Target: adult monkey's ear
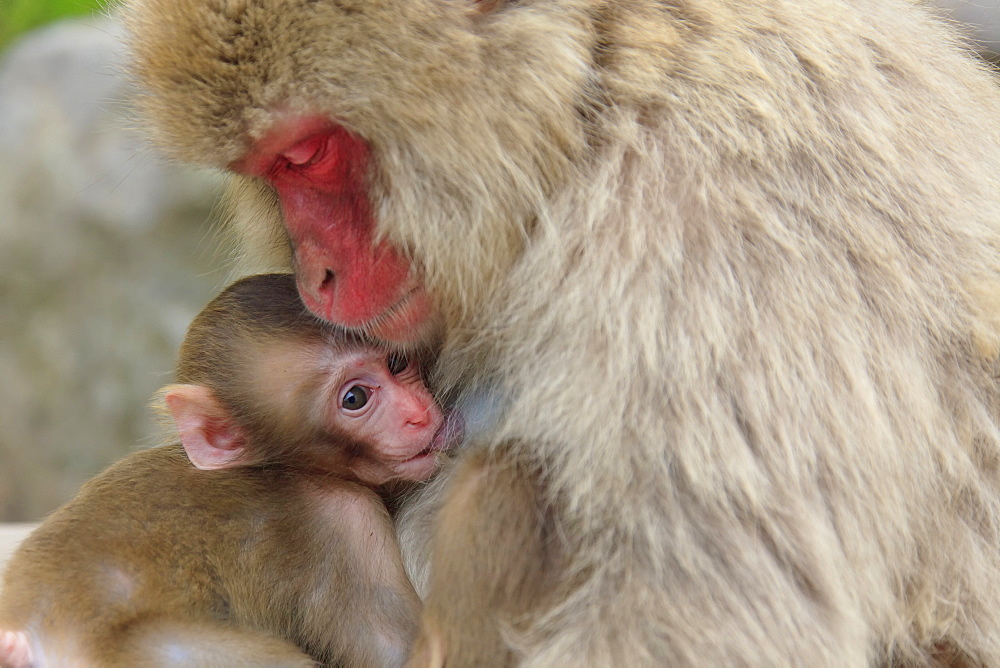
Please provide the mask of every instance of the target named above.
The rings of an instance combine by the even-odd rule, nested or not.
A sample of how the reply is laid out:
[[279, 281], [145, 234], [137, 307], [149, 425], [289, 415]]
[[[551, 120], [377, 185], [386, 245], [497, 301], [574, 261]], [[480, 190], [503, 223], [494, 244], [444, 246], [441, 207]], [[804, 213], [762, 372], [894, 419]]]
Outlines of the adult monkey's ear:
[[199, 469], [208, 470], [229, 468], [243, 463], [246, 444], [245, 434], [233, 421], [229, 413], [206, 385], [178, 384], [165, 388], [162, 395], [166, 407], [174, 421], [182, 444], [191, 462]]

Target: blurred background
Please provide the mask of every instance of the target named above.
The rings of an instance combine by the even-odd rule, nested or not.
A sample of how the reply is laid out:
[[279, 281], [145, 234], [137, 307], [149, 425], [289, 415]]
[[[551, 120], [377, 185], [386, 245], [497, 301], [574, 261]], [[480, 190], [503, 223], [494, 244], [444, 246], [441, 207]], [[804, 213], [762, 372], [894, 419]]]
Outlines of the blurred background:
[[[129, 88], [121, 76], [120, 30], [94, 0], [0, 0], [0, 522], [36, 521], [69, 498], [82, 482], [131, 450], [152, 445], [155, 431], [148, 401], [157, 388], [171, 381], [173, 357], [189, 320], [226, 281], [228, 261], [217, 234], [220, 175], [167, 164], [143, 143], [128, 110]], [[1000, 50], [1000, 0], [936, 0], [938, 4], [967, 25], [989, 60]]]
[[102, 16], [94, 0], [0, 0], [0, 522], [37, 520], [68, 499], [85, 480], [131, 450], [151, 445], [155, 431], [147, 403], [157, 388], [170, 381], [174, 354], [188, 322], [226, 279], [225, 258], [220, 256], [213, 221], [220, 176], [167, 164], [144, 146], [128, 111], [129, 89], [121, 76], [120, 30], [112, 20]]

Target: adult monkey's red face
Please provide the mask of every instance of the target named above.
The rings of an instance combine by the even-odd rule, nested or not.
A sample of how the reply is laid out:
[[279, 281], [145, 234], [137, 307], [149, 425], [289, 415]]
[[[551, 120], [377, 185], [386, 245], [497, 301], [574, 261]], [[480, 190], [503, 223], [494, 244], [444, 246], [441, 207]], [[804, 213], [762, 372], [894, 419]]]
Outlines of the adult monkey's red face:
[[362, 140], [326, 118], [290, 116], [276, 123], [245, 157], [232, 165], [237, 171], [267, 180], [278, 194], [286, 230], [291, 240], [299, 292], [308, 308], [323, 319], [353, 328], [361, 328], [382, 339], [405, 344], [425, 339], [434, 319], [434, 309], [422, 284], [408, 259], [385, 240], [376, 240], [368, 182], [371, 152]]

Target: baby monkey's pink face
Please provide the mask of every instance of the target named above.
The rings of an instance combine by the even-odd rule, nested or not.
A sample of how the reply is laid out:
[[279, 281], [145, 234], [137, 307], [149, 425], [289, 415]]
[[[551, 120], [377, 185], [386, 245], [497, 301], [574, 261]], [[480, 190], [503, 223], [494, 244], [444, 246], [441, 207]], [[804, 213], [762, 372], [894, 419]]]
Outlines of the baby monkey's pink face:
[[[273, 388], [303, 410], [302, 415], [324, 426], [325, 430], [358, 445], [358, 451], [350, 458], [346, 466], [362, 483], [380, 485], [392, 480], [424, 481], [436, 471], [438, 454], [453, 445], [463, 434], [463, 422], [457, 414], [444, 415], [424, 383], [419, 368], [404, 356], [373, 348], [362, 348], [344, 353], [322, 345], [305, 350], [301, 346], [266, 354], [271, 360], [261, 377], [279, 380]], [[281, 378], [293, 380], [290, 387], [281, 382]]]
[[345, 355], [338, 379], [320, 399], [329, 408], [333, 426], [372, 448], [368, 457], [359, 458], [353, 472], [368, 484], [381, 484], [390, 479], [425, 480], [435, 471], [438, 452], [449, 446], [456, 436], [453, 422], [447, 421], [422, 380], [420, 370], [404, 356], [375, 351]]

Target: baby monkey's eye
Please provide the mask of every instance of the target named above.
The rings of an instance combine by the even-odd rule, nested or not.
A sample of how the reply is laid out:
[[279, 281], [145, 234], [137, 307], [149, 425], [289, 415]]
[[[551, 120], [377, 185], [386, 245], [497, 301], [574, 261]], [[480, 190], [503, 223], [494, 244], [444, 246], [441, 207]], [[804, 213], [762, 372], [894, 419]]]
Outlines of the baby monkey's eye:
[[347, 410], [357, 410], [363, 407], [367, 404], [369, 397], [369, 391], [364, 386], [356, 385], [350, 388], [344, 396], [342, 400], [342, 407]]
[[405, 370], [409, 367], [409, 361], [405, 356], [397, 353], [392, 353], [387, 357], [386, 364], [389, 372], [393, 375], [397, 375]]

